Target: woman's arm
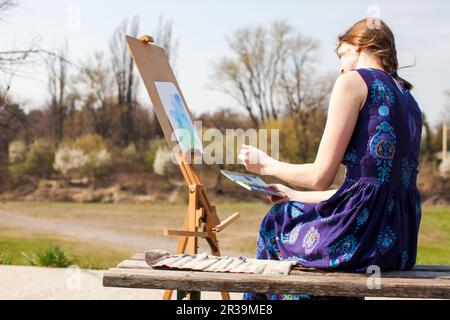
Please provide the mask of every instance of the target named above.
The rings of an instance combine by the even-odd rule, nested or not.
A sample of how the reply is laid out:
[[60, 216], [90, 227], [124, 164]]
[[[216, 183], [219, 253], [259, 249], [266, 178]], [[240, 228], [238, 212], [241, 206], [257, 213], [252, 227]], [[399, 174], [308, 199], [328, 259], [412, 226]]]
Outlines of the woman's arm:
[[286, 194], [286, 197], [282, 198], [277, 196], [268, 196], [268, 199], [275, 203], [287, 201], [296, 201], [308, 203], [318, 203], [331, 197], [336, 193], [338, 189], [322, 191], [300, 191], [294, 190], [284, 185], [280, 184], [271, 184], [271, 188], [282, 192]]
[[318, 203], [322, 201], [326, 200], [330, 198], [336, 193], [338, 189], [333, 189], [335, 190], [317, 191], [297, 191], [297, 192], [296, 196], [291, 200], [296, 201], [297, 201], [309, 203]]
[[300, 164], [291, 164], [279, 161], [265, 155], [262, 151], [250, 146], [244, 146], [241, 152], [240, 158], [248, 170], [255, 173], [272, 175], [292, 185], [319, 191], [324, 191], [328, 189], [333, 182], [345, 152], [354, 130], [358, 117], [360, 109], [364, 102], [367, 96], [367, 86], [357, 71], [351, 71], [340, 76], [335, 83], [331, 96], [325, 129], [320, 143], [318, 152], [314, 163]]

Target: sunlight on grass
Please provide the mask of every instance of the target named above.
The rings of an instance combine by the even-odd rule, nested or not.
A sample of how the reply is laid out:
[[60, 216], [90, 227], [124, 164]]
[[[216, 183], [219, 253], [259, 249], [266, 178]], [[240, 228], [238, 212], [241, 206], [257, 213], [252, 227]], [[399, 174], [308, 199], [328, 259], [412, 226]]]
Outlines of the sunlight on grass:
[[450, 206], [425, 206], [423, 208], [423, 212], [419, 235], [419, 245], [417, 261], [418, 264], [427, 264], [450, 265]]
[[116, 266], [119, 262], [131, 256], [133, 253], [121, 250], [117, 250], [106, 246], [100, 246], [93, 243], [89, 243], [61, 238], [55, 236], [40, 234], [36, 234], [27, 236], [23, 230], [0, 228], [0, 257], [6, 258], [5, 261], [0, 260], [0, 264], [15, 265], [25, 265], [54, 266], [61, 267], [71, 265], [76, 265], [82, 268], [93, 269], [105, 269]]
[[[158, 204], [154, 205], [134, 204], [96, 204], [10, 202], [0, 204], [0, 209], [36, 218], [45, 218], [53, 220], [83, 223], [132, 234], [162, 237], [164, 229], [180, 229], [186, 208], [186, 204]], [[113, 266], [122, 259], [129, 257], [134, 253], [96, 245], [48, 235], [30, 236], [23, 236], [24, 233], [0, 228], [0, 264], [26, 264], [19, 252], [37, 253], [55, 243], [74, 255], [74, 263], [83, 267], [104, 268]], [[241, 213], [241, 218], [231, 225], [219, 235], [221, 249], [230, 250], [251, 256], [255, 255], [256, 240], [259, 227], [262, 220], [266, 213], [270, 208], [270, 204], [265, 202], [225, 202], [217, 204], [218, 215], [222, 220], [237, 211]], [[419, 244], [417, 264], [439, 264], [450, 265], [450, 206], [424, 206], [419, 236]]]

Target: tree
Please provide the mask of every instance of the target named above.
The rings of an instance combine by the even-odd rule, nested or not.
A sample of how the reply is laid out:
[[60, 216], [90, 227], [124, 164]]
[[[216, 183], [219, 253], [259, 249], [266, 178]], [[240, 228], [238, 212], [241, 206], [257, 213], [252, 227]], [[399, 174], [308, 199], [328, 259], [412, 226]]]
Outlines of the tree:
[[18, 1], [14, 0], [0, 0], [0, 19], [1, 21], [6, 14], [6, 13], [19, 5]]
[[320, 141], [326, 121], [326, 111], [333, 82], [333, 76], [329, 74], [319, 74], [316, 69], [316, 60], [318, 45], [316, 41], [304, 35], [289, 23], [282, 21], [275, 21], [267, 28], [261, 25], [244, 27], [237, 30], [228, 41], [232, 53], [232, 57], [224, 57], [214, 65], [215, 69], [212, 75], [213, 88], [229, 95], [241, 106], [246, 110], [252, 121], [254, 127], [277, 129], [276, 126], [289, 126], [289, 134], [282, 139], [291, 139], [285, 142], [290, 149], [287, 158], [291, 161], [312, 161]]
[[166, 20], [162, 14], [159, 18], [154, 34], [155, 34], [154, 38], [155, 44], [163, 48], [165, 52], [168, 57], [170, 65], [176, 74], [176, 62], [178, 53], [179, 39], [174, 35], [173, 28], [173, 20]]
[[258, 127], [271, 118], [276, 119], [284, 113], [292, 114], [298, 113], [301, 108], [313, 107], [322, 104], [329, 92], [328, 85], [321, 86], [320, 90], [310, 90], [318, 86], [313, 73], [313, 66], [314, 58], [317, 54], [318, 43], [314, 40], [301, 34], [296, 28], [284, 21], [274, 21], [269, 28], [259, 25], [255, 27], [251, 26], [238, 29], [228, 41], [233, 57], [223, 57], [215, 66], [215, 70], [212, 77], [215, 84], [213, 88], [221, 91], [231, 96], [238, 104], [246, 109], [255, 126]]
[[433, 147], [433, 140], [432, 131], [426, 115], [423, 111], [422, 113], [423, 130], [422, 137], [425, 139], [422, 139], [420, 152], [421, 150], [421, 156], [423, 156], [425, 161], [427, 161], [431, 160], [435, 151]]
[[19, 105], [15, 104], [7, 99], [3, 99], [2, 104], [3, 108], [0, 108], [0, 181], [2, 172], [7, 166], [8, 162], [8, 155], [9, 145], [14, 139], [18, 131], [22, 128], [24, 121], [25, 115]]
[[[128, 50], [125, 35], [138, 36], [140, 20], [136, 15], [131, 21], [125, 20], [118, 26], [110, 40], [110, 47], [112, 55], [111, 60], [115, 83], [117, 104], [121, 115], [121, 137], [122, 145], [125, 146], [137, 139], [138, 135], [135, 128], [139, 125], [135, 123], [136, 119], [132, 114], [139, 114], [137, 99], [139, 80], [135, 71], [134, 64]], [[160, 15], [154, 34], [155, 43], [163, 48], [168, 56], [170, 62], [173, 67], [177, 56], [178, 44], [178, 39], [174, 37], [173, 28], [173, 22]], [[158, 123], [154, 120], [155, 130], [155, 134], [162, 135], [162, 131]], [[153, 113], [152, 118], [155, 118]]]
[[[62, 55], [43, 49], [39, 48], [40, 37], [32, 39], [30, 46], [24, 49], [18, 49], [14, 48], [6, 51], [0, 51], [0, 71], [2, 72], [4, 84], [0, 89], [0, 110], [7, 112], [12, 112], [11, 115], [16, 117], [17, 121], [22, 122], [23, 127], [27, 130], [32, 129], [35, 124], [27, 122], [27, 118], [21, 112], [17, 113], [9, 105], [8, 100], [8, 96], [13, 79], [17, 76], [21, 76], [20, 70], [26, 65], [31, 65], [35, 66], [40, 65], [43, 61], [50, 71], [49, 87], [52, 98], [52, 103], [54, 107], [61, 103], [63, 97], [64, 97], [66, 65], [73, 64], [65, 58], [65, 51], [62, 49]], [[0, 0], [0, 22], [4, 17], [6, 12], [18, 6], [20, 2], [13, 0]], [[56, 125], [57, 133], [62, 130], [60, 125]], [[58, 123], [60, 123], [61, 117], [57, 115]], [[64, 81], [57, 81], [62, 78]], [[59, 110], [58, 108], [53, 108]]]
[[[2, 80], [6, 82], [0, 88], [0, 173], [3, 171], [7, 163], [7, 157], [9, 144], [20, 131], [25, 131], [25, 140], [27, 140], [28, 130], [41, 130], [35, 128], [35, 122], [29, 122], [21, 107], [13, 102], [8, 96], [11, 86], [12, 80], [17, 76], [21, 76], [20, 71], [26, 64], [35, 66], [45, 61], [49, 65], [61, 66], [58, 73], [54, 73], [54, 79], [60, 78], [64, 80], [58, 83], [57, 81], [49, 81], [50, 89], [53, 95], [55, 104], [60, 104], [63, 99], [65, 90], [65, 78], [61, 76], [66, 74], [65, 64], [70, 63], [64, 56], [39, 48], [40, 38], [34, 38], [28, 48], [22, 49], [13, 48], [10, 50], [0, 51], [0, 70], [2, 74]], [[19, 1], [9, 0], [0, 0], [0, 22], [4, 18], [7, 12], [19, 5]], [[58, 126], [58, 130], [62, 130], [62, 126]], [[56, 59], [57, 63], [52, 63]], [[52, 126], [47, 126], [47, 130]], [[37, 114], [32, 113], [33, 117]], [[55, 67], [54, 71], [58, 70]]]
[[67, 60], [67, 44], [60, 48], [58, 53], [58, 57], [56, 60], [49, 56], [46, 60], [48, 73], [48, 87], [50, 98], [49, 111], [50, 115], [51, 137], [55, 147], [63, 139], [64, 122], [68, 109], [67, 102], [68, 76], [69, 78]]
[[116, 88], [112, 83], [114, 83], [114, 75], [111, 70], [111, 66], [105, 58], [103, 53], [96, 52], [82, 64], [82, 68], [74, 80], [78, 99], [80, 99], [83, 109], [87, 110], [92, 120], [94, 132], [107, 139], [111, 129], [111, 110], [114, 103], [114, 95]]
[[133, 109], [135, 105], [137, 93], [137, 87], [138, 83], [132, 59], [128, 51], [125, 35], [129, 35], [137, 37], [139, 30], [139, 26], [140, 22], [139, 17], [135, 16], [130, 23], [125, 19], [117, 28], [110, 41], [112, 68], [113, 68], [117, 92], [117, 103], [121, 113], [122, 135], [122, 139], [125, 145], [134, 140], [133, 118], [132, 115]]
[[[23, 120], [24, 116], [23, 112], [18, 105], [14, 104], [8, 99], [7, 95], [10, 88], [12, 78], [11, 76], [4, 89], [0, 87], [0, 179], [2, 179], [2, 173], [8, 162], [8, 156], [9, 143], [12, 141], [20, 126], [19, 120]], [[0, 71], [5, 74], [9, 73], [10, 65], [16, 61], [10, 56], [9, 52], [0, 52]], [[14, 0], [0, 0], [0, 21], [6, 16], [7, 12], [18, 6], [18, 2]]]
[[[9, 69], [9, 65], [16, 60], [11, 58], [9, 52], [0, 52], [0, 70], [4, 73], [8, 73]], [[13, 0], [0, 0], [0, 20], [2, 20], [6, 13], [18, 5], [17, 1]], [[10, 80], [5, 87], [6, 88], [1, 88], [0, 95], [0, 111], [6, 104], [6, 96], [9, 90], [11, 79]], [[3, 128], [6, 126], [3, 124]]]

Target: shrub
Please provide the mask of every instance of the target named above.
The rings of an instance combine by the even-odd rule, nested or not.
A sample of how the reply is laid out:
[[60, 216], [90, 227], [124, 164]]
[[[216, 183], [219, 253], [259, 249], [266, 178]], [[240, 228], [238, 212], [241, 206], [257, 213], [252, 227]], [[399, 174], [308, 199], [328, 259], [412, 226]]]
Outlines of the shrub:
[[144, 162], [146, 166], [146, 167], [153, 171], [154, 171], [154, 162], [155, 164], [156, 155], [159, 149], [160, 148], [165, 146], [165, 144], [164, 140], [158, 139], [154, 139], [149, 142], [149, 147], [147, 151], [145, 152], [144, 157]]
[[72, 174], [80, 176], [98, 179], [105, 177], [111, 173], [112, 169], [112, 157], [106, 146], [104, 139], [98, 135], [90, 134], [78, 138], [75, 142], [71, 143], [67, 140], [56, 153], [55, 160], [53, 165], [55, 169], [63, 174], [68, 179]]
[[102, 136], [95, 134], [89, 134], [78, 138], [75, 142], [75, 147], [81, 149], [88, 157], [88, 161], [81, 169], [82, 175], [92, 178], [99, 179], [103, 178], [107, 176], [111, 173], [112, 169], [112, 157], [110, 153], [107, 148], [107, 145], [105, 141]]
[[123, 149], [122, 154], [122, 155], [127, 161], [132, 162], [137, 161], [139, 158], [139, 154], [137, 150], [136, 146], [134, 143], [130, 143], [127, 147], [128, 148]]
[[105, 141], [102, 136], [95, 134], [88, 134], [83, 136], [82, 136], [75, 140], [74, 147], [79, 149], [83, 151], [85, 153], [89, 155], [89, 154], [101, 152], [100, 151], [108, 148]]
[[98, 152], [89, 154], [89, 160], [82, 170], [84, 174], [90, 177], [98, 179], [103, 178], [107, 176], [111, 173], [112, 169], [112, 159], [111, 155], [108, 150], [103, 149]]
[[26, 158], [24, 162], [19, 171], [21, 171], [24, 173], [41, 177], [47, 176], [53, 173], [54, 152], [52, 146], [44, 140], [40, 139], [35, 141], [30, 147], [26, 155]]
[[55, 267], [61, 268], [70, 266], [72, 263], [72, 259], [67, 252], [66, 253], [63, 249], [56, 245], [51, 245], [51, 246], [41, 251], [36, 254], [29, 255], [25, 253], [22, 254], [30, 265], [34, 266]]
[[22, 141], [13, 141], [9, 146], [8, 155], [9, 163], [13, 165], [16, 164], [22, 163], [25, 161], [27, 152], [27, 145]]
[[56, 153], [55, 157], [54, 166], [53, 164], [54, 169], [62, 173], [66, 178], [71, 174], [69, 173], [76, 171], [81, 172], [81, 169], [86, 165], [89, 160], [89, 158], [82, 150], [74, 148], [69, 148], [65, 147], [60, 149]]
[[166, 148], [160, 146], [157, 151], [153, 165], [153, 169], [156, 174], [163, 176], [167, 173], [168, 169], [168, 166], [172, 165], [171, 160], [171, 155], [170, 151]]
[[116, 156], [114, 158], [114, 166], [120, 171], [124, 171], [128, 172], [139, 171], [145, 170], [145, 163], [143, 160], [144, 156], [137, 146], [133, 143], [131, 143], [124, 149], [120, 149], [115, 152]]
[[440, 175], [444, 178], [449, 178], [450, 176], [450, 157], [448, 157], [440, 163], [439, 167], [439, 171]]
[[8, 151], [8, 160], [9, 164], [8, 168], [11, 173], [25, 173], [25, 168], [24, 166], [27, 154], [28, 149], [26, 144], [22, 141], [15, 141], [11, 143], [10, 143]]

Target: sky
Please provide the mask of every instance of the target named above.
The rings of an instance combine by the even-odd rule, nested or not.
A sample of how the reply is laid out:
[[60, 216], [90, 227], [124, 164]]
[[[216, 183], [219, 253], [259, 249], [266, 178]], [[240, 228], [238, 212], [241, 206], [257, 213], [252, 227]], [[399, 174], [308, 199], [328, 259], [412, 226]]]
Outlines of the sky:
[[[319, 69], [338, 73], [339, 61], [334, 52], [337, 36], [357, 21], [375, 13], [388, 24], [395, 34], [400, 67], [417, 61], [414, 67], [398, 71], [400, 75], [416, 86], [412, 93], [433, 126], [443, 118], [443, 107], [447, 102], [445, 93], [450, 87], [450, 1], [363, 1], [229, 0], [225, 1], [187, 0], [129, 0], [125, 1], [111, 0], [70, 0], [20, 0], [20, 7], [13, 10], [0, 22], [0, 51], [24, 48], [34, 39], [41, 38], [40, 47], [53, 50], [67, 41], [69, 49], [69, 60], [77, 62], [84, 60], [95, 51], [103, 51], [108, 55], [111, 34], [122, 21], [139, 14], [141, 21], [140, 34], [152, 34], [161, 15], [173, 21], [173, 30], [179, 41], [179, 46], [176, 66], [177, 78], [190, 109], [195, 113], [213, 110], [222, 106], [238, 107], [232, 99], [220, 92], [210, 89], [209, 83], [213, 68], [213, 63], [231, 54], [227, 41], [236, 29], [244, 26], [262, 24], [268, 26], [272, 20], [287, 20], [305, 34], [320, 42], [317, 60]], [[26, 76], [14, 78], [11, 88], [11, 95], [23, 101], [27, 110], [41, 107], [48, 98], [45, 74], [42, 70], [26, 67], [19, 72]], [[149, 102], [145, 92], [141, 92], [141, 100]], [[0, 81], [6, 82], [5, 75], [0, 74]]]

